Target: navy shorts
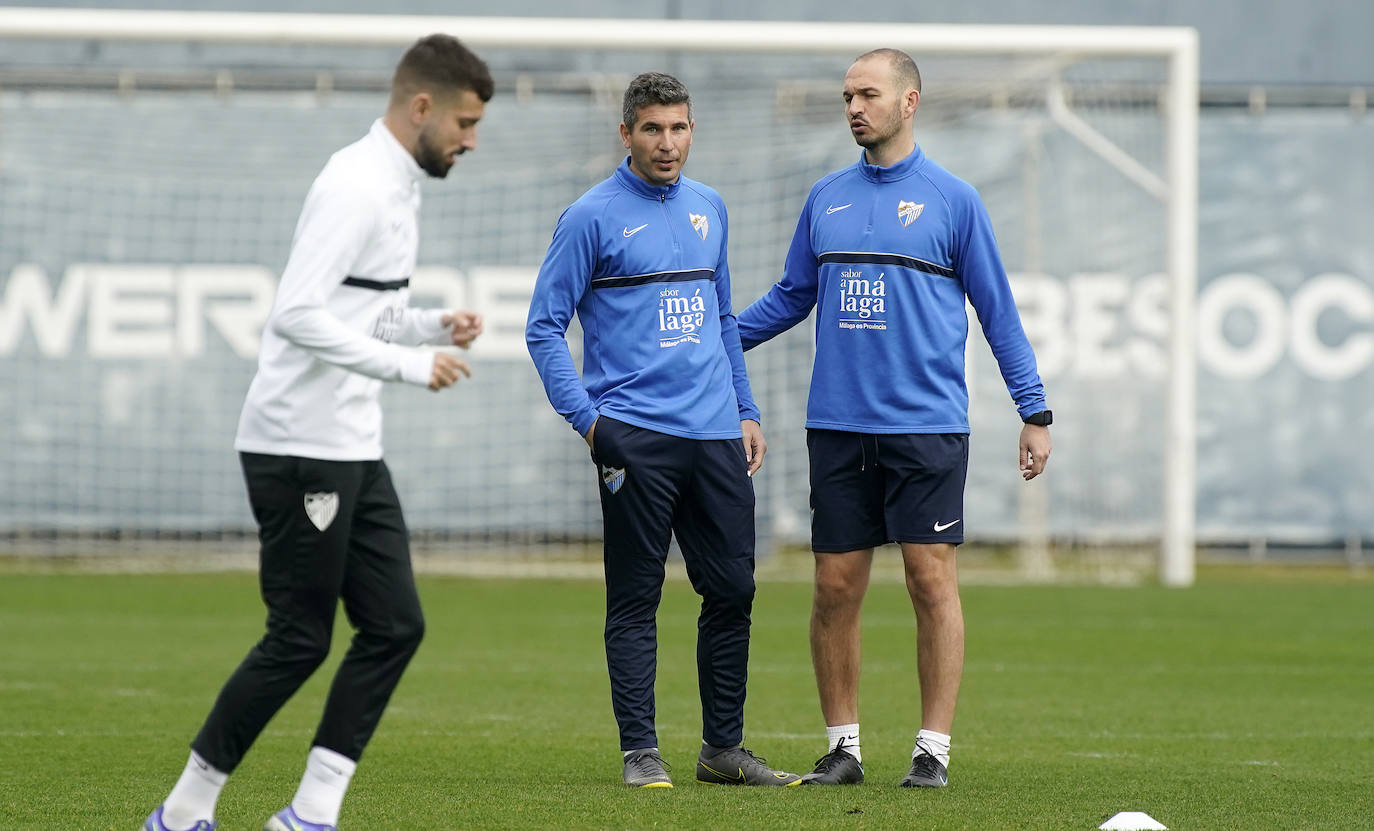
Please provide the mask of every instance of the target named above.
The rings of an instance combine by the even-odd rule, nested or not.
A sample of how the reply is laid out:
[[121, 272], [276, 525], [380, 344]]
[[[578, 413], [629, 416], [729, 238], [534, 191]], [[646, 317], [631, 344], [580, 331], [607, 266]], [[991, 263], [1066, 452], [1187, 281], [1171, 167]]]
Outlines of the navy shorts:
[[968, 436], [964, 434], [870, 434], [808, 428], [813, 552], [832, 553], [869, 549], [889, 542], [961, 544], [964, 540], [963, 501], [968, 459]]

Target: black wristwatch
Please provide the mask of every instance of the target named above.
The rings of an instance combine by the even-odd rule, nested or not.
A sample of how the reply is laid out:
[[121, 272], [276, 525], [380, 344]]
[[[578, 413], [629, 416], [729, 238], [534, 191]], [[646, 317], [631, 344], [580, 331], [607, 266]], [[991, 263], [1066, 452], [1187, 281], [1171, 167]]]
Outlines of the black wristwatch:
[[1022, 421], [1027, 424], [1041, 426], [1049, 426], [1053, 422], [1052, 410], [1046, 409], [1027, 416]]

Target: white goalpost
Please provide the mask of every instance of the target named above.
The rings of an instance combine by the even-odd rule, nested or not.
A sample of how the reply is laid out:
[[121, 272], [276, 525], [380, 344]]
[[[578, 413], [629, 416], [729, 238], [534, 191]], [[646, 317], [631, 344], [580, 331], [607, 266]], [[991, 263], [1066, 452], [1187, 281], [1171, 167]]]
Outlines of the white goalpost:
[[[700, 125], [690, 175], [719, 186], [729, 206], [737, 310], [775, 280], [802, 199], [813, 180], [857, 157], [839, 116], [839, 79], [848, 58], [882, 45], [911, 51], [927, 80], [916, 137], [985, 195], [1038, 353], [1044, 337], [1047, 392], [1056, 413], [1056, 461], [1037, 492], [971, 474], [968, 502], [988, 512], [992, 542], [1044, 539], [1157, 544], [1160, 582], [1184, 587], [1194, 580], [1199, 37], [1190, 28], [445, 17], [11, 8], [0, 10], [0, 44], [66, 44], [67, 62], [20, 71], [0, 59], [0, 381], [11, 392], [8, 484], [0, 483], [0, 536], [206, 534], [245, 523], [229, 429], [251, 372], [252, 328], [265, 309], [305, 187], [329, 152], [358, 136], [381, 105], [376, 89], [402, 47], [432, 31], [452, 33], [490, 59], [499, 88], [479, 154], [457, 166], [454, 183], [427, 189], [417, 296], [488, 306], [492, 332], [473, 357], [491, 371], [469, 400], [443, 404], [403, 392], [387, 398], [388, 453], [413, 484], [401, 493], [416, 533], [448, 534], [510, 545], [597, 533], [593, 487], [570, 434], [548, 407], [523, 356], [521, 303], [559, 210], [614, 166], [620, 149], [610, 140], [628, 67], [674, 60], [693, 91]], [[778, 543], [804, 541], [806, 471], [801, 430], [809, 331], [748, 358], [772, 447], [760, 490], [760, 534]], [[78, 43], [212, 45], [279, 51], [195, 66], [217, 80], [202, 87], [169, 80], [188, 52], [160, 59], [152, 86], [108, 62], [112, 83], [93, 80]], [[1014, 415], [971, 338], [970, 361], [992, 380], [973, 384], [975, 437], [1003, 465]], [[55, 159], [71, 142], [61, 124], [111, 136], [107, 160]], [[384, 49], [352, 93], [337, 83], [341, 50]], [[321, 80], [283, 92], [237, 80], [275, 67]], [[86, 392], [56, 394], [44, 378], [69, 373]], [[1136, 321], [1143, 336], [1128, 342], [1103, 316]], [[329, 73], [297, 50], [328, 49]], [[460, 474], [444, 471], [446, 453], [471, 466]], [[74, 123], [56, 114], [69, 106], [82, 114]]]

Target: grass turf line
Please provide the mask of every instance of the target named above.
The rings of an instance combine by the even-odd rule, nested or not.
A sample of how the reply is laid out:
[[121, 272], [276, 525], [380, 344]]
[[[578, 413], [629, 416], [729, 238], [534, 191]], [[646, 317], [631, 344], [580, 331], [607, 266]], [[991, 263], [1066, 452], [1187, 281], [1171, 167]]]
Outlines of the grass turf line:
[[[660, 616], [658, 711], [661, 744], [679, 787], [641, 792], [622, 787], [601, 642], [603, 592], [597, 582], [421, 578], [430, 631], [361, 765], [344, 808], [345, 830], [404, 823], [439, 829], [890, 829], [1091, 829], [1119, 810], [1143, 810], [1173, 829], [1322, 829], [1371, 827], [1374, 759], [1374, 586], [1363, 584], [1274, 584], [1211, 578], [1193, 589], [1057, 587], [965, 587], [968, 645], [949, 789], [917, 792], [899, 790], [917, 723], [913, 616], [901, 585], [873, 585], [864, 615], [863, 737], [868, 783], [861, 787], [793, 789], [708, 788], [692, 782], [700, 731], [694, 652], [696, 598], [681, 581], [668, 583]], [[0, 591], [0, 829], [31, 828], [35, 817], [60, 818], [60, 826], [131, 831], [164, 795], [185, 762], [186, 747], [226, 676], [261, 631], [263, 616], [252, 575], [5, 575]], [[763, 583], [755, 607], [746, 743], [776, 766], [802, 773], [825, 748], [806, 638], [810, 588], [803, 584]], [[224, 792], [218, 816], [223, 830], [254, 829], [293, 795], [327, 686], [347, 640], [347, 623], [340, 617], [332, 658], [270, 725]]]

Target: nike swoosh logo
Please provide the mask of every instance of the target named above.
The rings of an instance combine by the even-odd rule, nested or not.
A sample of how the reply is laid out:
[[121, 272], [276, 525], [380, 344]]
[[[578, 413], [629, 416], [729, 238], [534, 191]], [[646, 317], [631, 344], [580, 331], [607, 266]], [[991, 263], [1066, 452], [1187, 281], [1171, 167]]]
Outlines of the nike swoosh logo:
[[737, 776], [732, 776], [716, 770], [703, 762], [701, 762], [702, 767], [715, 774], [723, 779], [742, 783], [746, 781], [746, 777], [743, 773], [742, 768], [737, 768]]
[[852, 203], [846, 203], [845, 205], [837, 206], [832, 205], [827, 208], [826, 213], [831, 214], [848, 208], [852, 206]]
[[935, 532], [942, 532], [961, 521], [957, 518], [956, 520], [943, 524], [936, 522], [933, 527]]
[[647, 226], [647, 222], [633, 229], [629, 229], [627, 225], [623, 231], [623, 236], [627, 238], [631, 237]]

